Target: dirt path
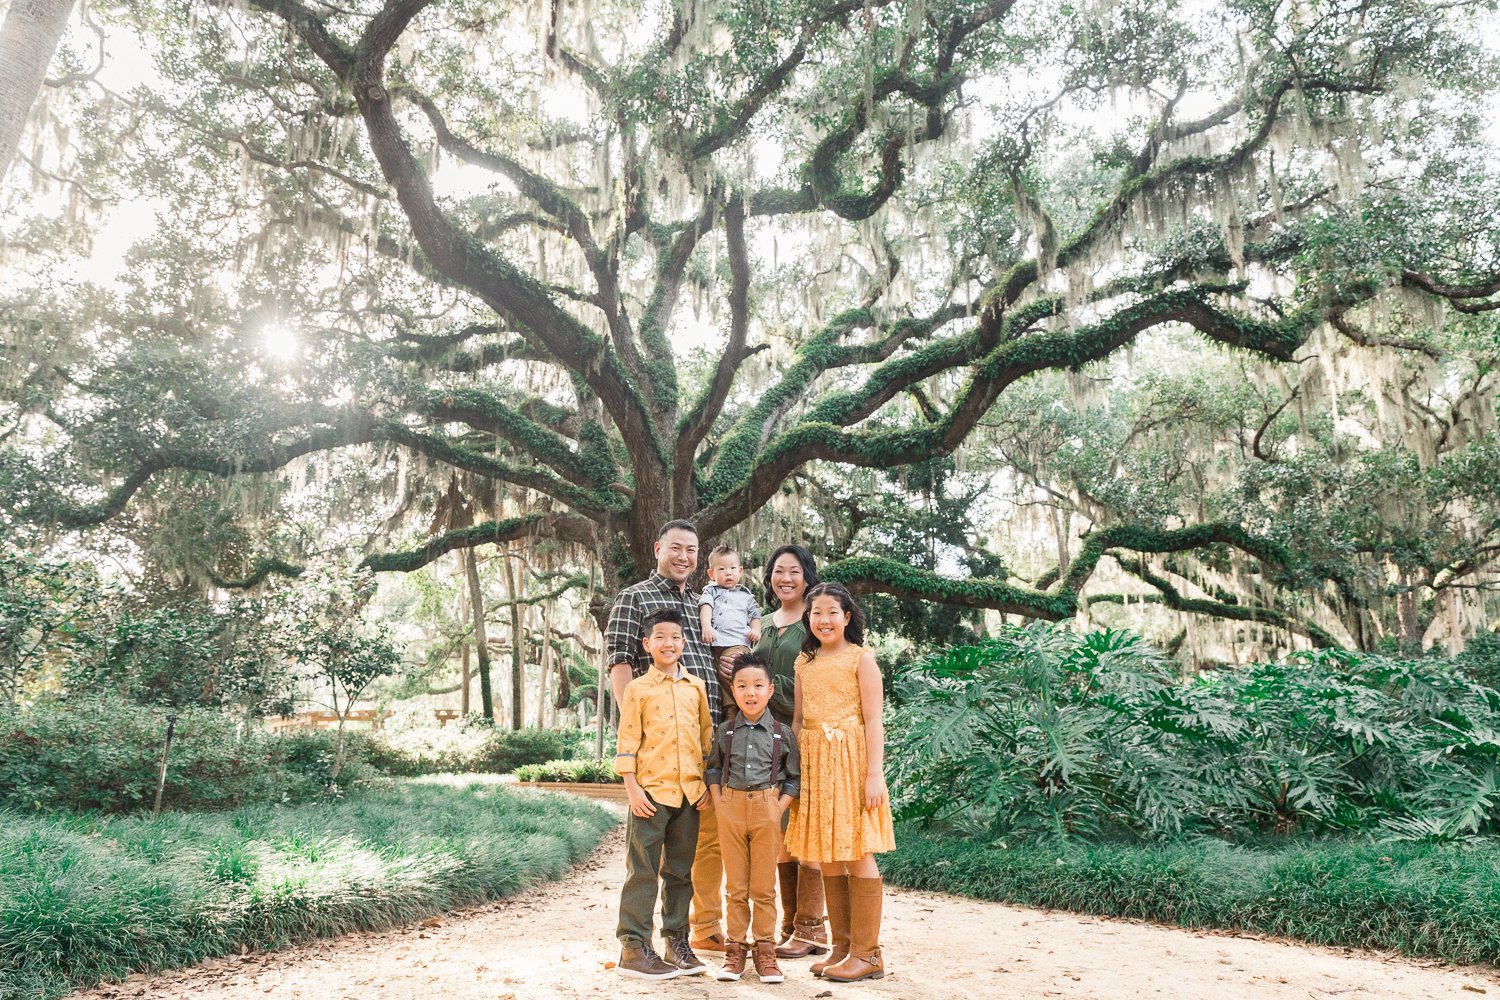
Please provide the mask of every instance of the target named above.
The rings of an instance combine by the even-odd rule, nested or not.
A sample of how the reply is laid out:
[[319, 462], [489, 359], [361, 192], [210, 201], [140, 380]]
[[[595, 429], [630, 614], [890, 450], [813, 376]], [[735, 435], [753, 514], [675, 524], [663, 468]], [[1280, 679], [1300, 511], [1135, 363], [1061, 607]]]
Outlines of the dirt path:
[[448, 915], [425, 925], [386, 932], [352, 935], [272, 953], [210, 962], [199, 968], [130, 981], [75, 996], [90, 998], [285, 998], [289, 1000], [538, 1000], [542, 998], [667, 997], [785, 997], [998, 998], [1179, 998], [1201, 1000], [1323, 997], [1419, 1000], [1500, 995], [1500, 975], [1489, 969], [1462, 969], [1353, 952], [1005, 906], [934, 894], [891, 890], [883, 942], [891, 971], [883, 981], [845, 986], [823, 983], [806, 972], [807, 962], [785, 963], [788, 980], [783, 986], [763, 986], [751, 977], [735, 985], [695, 976], [655, 985], [624, 979], [605, 966], [618, 956], [612, 932], [623, 867], [622, 840], [618, 830], [568, 879], [497, 903]]

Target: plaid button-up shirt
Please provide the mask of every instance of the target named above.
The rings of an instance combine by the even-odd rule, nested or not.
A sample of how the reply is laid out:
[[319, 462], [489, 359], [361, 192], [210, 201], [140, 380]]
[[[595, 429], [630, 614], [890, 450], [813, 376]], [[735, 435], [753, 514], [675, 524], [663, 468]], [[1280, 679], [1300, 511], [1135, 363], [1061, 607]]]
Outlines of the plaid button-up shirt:
[[702, 641], [698, 614], [699, 596], [690, 589], [679, 589], [654, 570], [647, 579], [621, 591], [613, 604], [605, 633], [607, 665], [610, 669], [617, 663], [631, 663], [633, 677], [642, 677], [653, 663], [642, 645], [644, 619], [661, 608], [672, 608], [682, 614], [685, 642], [680, 661], [686, 670], [703, 681], [715, 727], [723, 721], [719, 680], [709, 647]]

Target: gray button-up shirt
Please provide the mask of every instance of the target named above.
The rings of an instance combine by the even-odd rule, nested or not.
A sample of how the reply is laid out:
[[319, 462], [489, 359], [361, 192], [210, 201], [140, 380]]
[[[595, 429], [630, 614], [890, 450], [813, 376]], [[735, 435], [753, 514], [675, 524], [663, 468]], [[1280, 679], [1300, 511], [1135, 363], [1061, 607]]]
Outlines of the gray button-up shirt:
[[[705, 779], [709, 785], [718, 785], [741, 790], [767, 787], [779, 783], [781, 792], [794, 798], [800, 794], [800, 756], [796, 740], [790, 726], [781, 726], [783, 750], [779, 775], [771, 775], [773, 737], [770, 712], [764, 711], [754, 723], [741, 719], [736, 722], [727, 722], [717, 727]], [[736, 727], [728, 762], [723, 761], [723, 747], [726, 734], [732, 727]]]

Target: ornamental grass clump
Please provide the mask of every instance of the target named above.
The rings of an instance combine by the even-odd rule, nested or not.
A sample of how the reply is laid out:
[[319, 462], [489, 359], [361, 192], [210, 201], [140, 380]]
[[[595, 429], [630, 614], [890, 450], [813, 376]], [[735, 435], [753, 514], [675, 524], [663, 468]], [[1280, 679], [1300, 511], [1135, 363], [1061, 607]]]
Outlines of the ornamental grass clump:
[[1387, 839], [1453, 839], [1494, 832], [1500, 815], [1500, 695], [1442, 660], [1403, 661], [1336, 650], [1299, 654], [1282, 663], [1256, 664], [1182, 680], [1174, 663], [1138, 637], [1115, 629], [1078, 634], [1064, 627], [1037, 624], [1008, 630], [980, 645], [947, 650], [916, 665], [897, 680], [890, 761], [896, 805], [902, 818], [944, 821], [973, 836], [1019, 839], [1153, 840], [1195, 833], [1234, 838], [1314, 832], [1371, 832]]
[[494, 779], [471, 777], [400, 780], [348, 800], [292, 807], [257, 806], [221, 813], [164, 814], [162, 818], [90, 816], [63, 818], [0, 812], [0, 997], [46, 998], [137, 971], [186, 966], [243, 948], [265, 949], [297, 940], [395, 926], [463, 905], [489, 900], [561, 874], [590, 851], [618, 819], [591, 802], [504, 788]]

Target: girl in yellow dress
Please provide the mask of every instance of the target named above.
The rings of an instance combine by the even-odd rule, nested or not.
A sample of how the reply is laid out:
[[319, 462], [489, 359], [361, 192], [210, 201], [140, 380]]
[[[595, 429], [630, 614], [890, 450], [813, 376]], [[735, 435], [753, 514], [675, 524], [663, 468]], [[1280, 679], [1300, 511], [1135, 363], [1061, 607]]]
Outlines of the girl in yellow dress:
[[864, 616], [847, 590], [838, 584], [821, 583], [807, 591], [804, 621], [808, 632], [801, 656], [796, 660], [793, 726], [801, 752], [802, 788], [792, 807], [785, 843], [792, 856], [821, 865], [833, 948], [829, 959], [812, 965], [813, 974], [844, 982], [885, 976], [879, 945], [883, 884], [874, 854], [895, 849], [894, 837], [883, 764], [882, 681], [873, 652], [864, 646]]

